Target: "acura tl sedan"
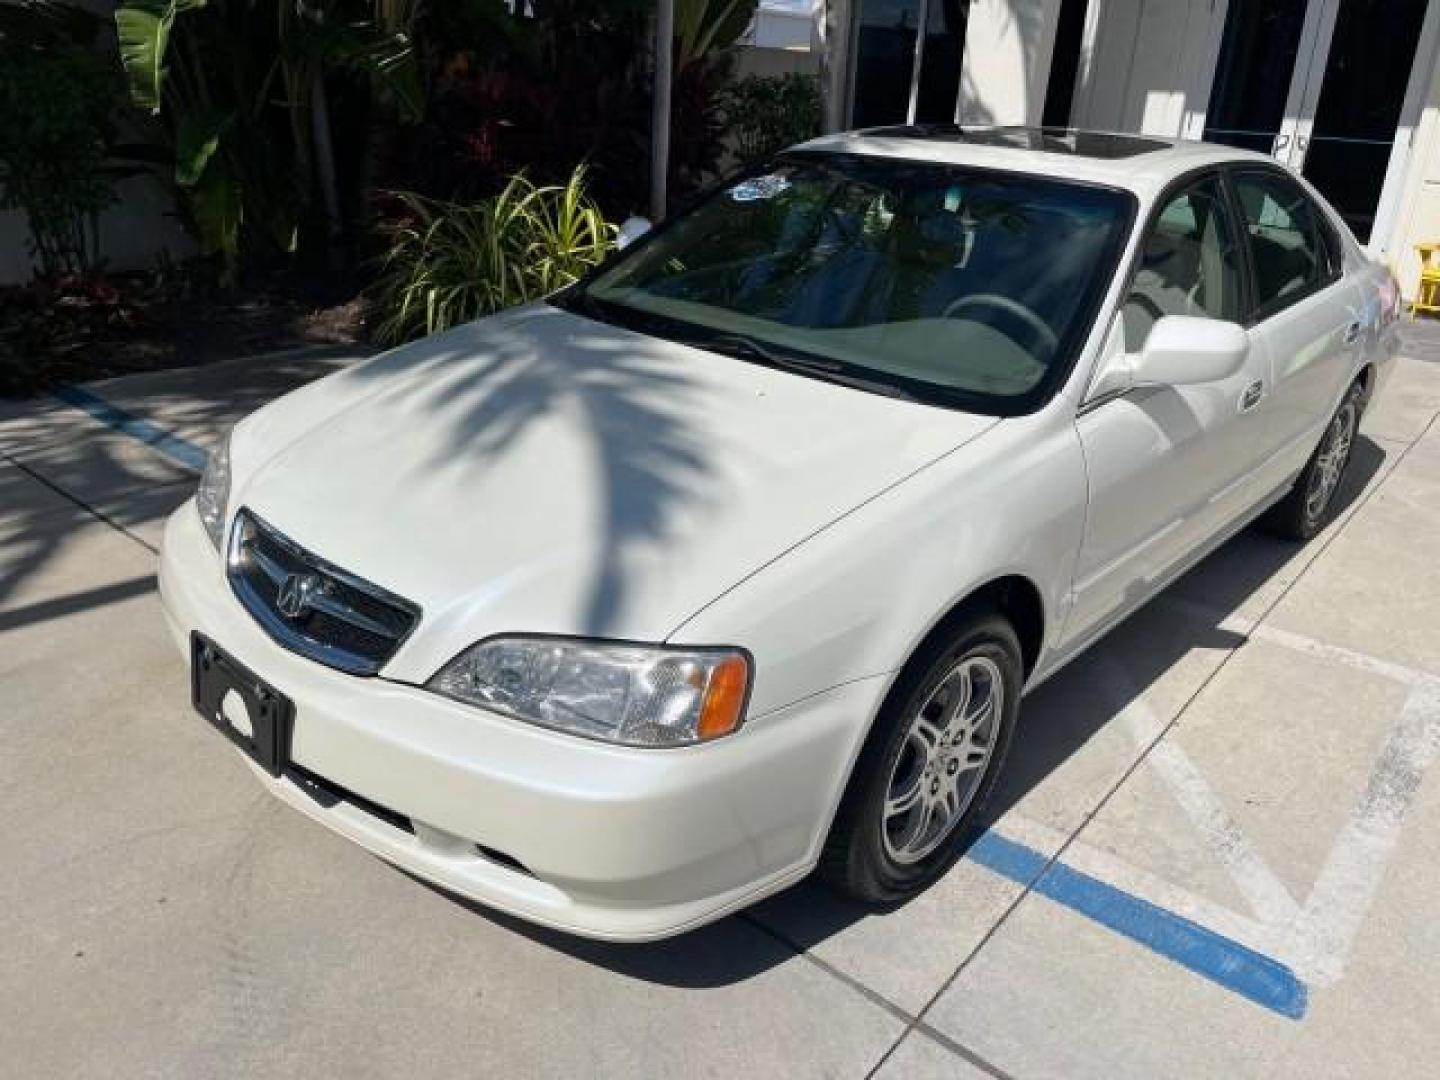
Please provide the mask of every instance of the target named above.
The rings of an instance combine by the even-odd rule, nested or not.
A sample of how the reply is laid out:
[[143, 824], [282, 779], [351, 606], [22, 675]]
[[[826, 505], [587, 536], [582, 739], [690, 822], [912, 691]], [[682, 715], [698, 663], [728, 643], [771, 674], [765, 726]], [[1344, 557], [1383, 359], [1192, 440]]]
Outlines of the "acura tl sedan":
[[881, 129], [816, 139], [731, 180], [630, 243], [584, 280], [551, 297], [381, 355], [293, 392], [238, 423], [166, 530], [159, 582], [171, 630], [191, 665], [193, 702], [279, 798], [421, 879], [500, 910], [581, 935], [626, 941], [664, 937], [707, 922], [818, 872], [841, 890], [871, 904], [897, 903], [941, 876], [982, 828], [1024, 695], [1252, 520], [1304, 541], [1326, 523], [1365, 408], [1389, 368], [1400, 301], [1396, 285], [1308, 184], [1267, 158], [1222, 147], [1074, 131], [938, 126]]

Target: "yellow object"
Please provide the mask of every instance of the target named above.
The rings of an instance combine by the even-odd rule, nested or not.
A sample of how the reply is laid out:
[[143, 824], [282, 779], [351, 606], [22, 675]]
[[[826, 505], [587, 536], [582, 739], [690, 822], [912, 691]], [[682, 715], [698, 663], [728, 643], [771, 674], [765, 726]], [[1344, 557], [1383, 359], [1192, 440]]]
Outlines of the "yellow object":
[[1421, 274], [1415, 297], [1411, 305], [1411, 316], [1418, 311], [1440, 312], [1440, 260], [1432, 263], [1432, 256], [1440, 251], [1440, 242], [1428, 242], [1415, 245], [1421, 261]]

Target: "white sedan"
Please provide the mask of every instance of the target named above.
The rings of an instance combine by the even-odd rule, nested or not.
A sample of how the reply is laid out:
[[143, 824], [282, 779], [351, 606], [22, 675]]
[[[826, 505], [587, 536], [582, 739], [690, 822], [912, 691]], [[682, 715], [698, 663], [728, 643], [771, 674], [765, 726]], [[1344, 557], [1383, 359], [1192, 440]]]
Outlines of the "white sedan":
[[1325, 524], [1364, 409], [1388, 369], [1400, 299], [1395, 284], [1309, 186], [1266, 158], [1225, 148], [1104, 134], [944, 127], [886, 129], [819, 139], [723, 185], [559, 295], [379, 356], [294, 392], [240, 422], [166, 532], [160, 582], [170, 626], [191, 664], [194, 705], [237, 745], [274, 795], [409, 872], [484, 904], [583, 936], [638, 941], [682, 932], [788, 886], [815, 870], [862, 901], [893, 904], [934, 882], [972, 842], [1005, 758], [1022, 696], [1254, 518], [1303, 541]]

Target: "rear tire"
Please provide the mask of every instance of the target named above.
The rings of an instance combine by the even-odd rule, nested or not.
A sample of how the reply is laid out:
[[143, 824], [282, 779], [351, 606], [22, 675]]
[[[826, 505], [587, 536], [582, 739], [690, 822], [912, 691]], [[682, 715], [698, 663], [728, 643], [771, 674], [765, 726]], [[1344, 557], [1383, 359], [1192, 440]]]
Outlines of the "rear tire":
[[964, 618], [909, 663], [884, 703], [858, 758], [820, 861], [820, 876], [835, 889], [870, 905], [892, 905], [912, 897], [945, 873], [971, 843], [1002, 767], [1014, 729], [1023, 678], [1021, 647], [1010, 623], [994, 613], [977, 613]]
[[1351, 386], [1323, 434], [1319, 444], [1289, 492], [1262, 519], [1263, 527], [1282, 538], [1303, 542], [1312, 539], [1329, 521], [1335, 494], [1341, 485], [1350, 459], [1364, 401], [1364, 388], [1357, 383]]

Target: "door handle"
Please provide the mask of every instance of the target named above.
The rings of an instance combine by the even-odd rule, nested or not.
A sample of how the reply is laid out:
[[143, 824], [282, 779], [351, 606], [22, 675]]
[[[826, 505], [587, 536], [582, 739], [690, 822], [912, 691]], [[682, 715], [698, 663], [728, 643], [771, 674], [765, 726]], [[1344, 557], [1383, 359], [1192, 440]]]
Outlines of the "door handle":
[[1343, 335], [1343, 343], [1348, 346], [1354, 344], [1359, 338], [1361, 331], [1361, 325], [1359, 321], [1353, 321], [1344, 328]]
[[1239, 406], [1239, 412], [1245, 412], [1250, 411], [1260, 402], [1264, 395], [1264, 384], [1262, 380], [1255, 380], [1246, 387], [1241, 396]]

